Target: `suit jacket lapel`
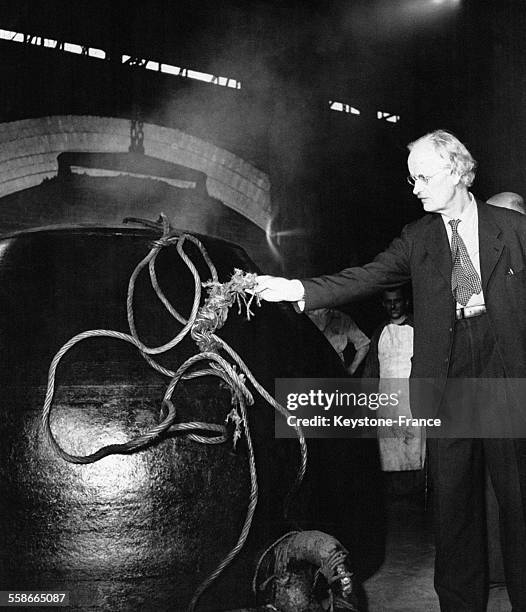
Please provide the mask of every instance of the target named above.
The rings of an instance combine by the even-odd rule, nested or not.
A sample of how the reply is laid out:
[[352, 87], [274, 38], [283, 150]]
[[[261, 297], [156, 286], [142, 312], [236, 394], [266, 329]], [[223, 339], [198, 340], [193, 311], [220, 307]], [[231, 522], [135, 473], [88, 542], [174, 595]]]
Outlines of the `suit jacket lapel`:
[[490, 207], [484, 202], [477, 200], [478, 210], [479, 255], [481, 270], [481, 278], [483, 291], [486, 291], [487, 284], [496, 265], [501, 255], [504, 245], [500, 237], [501, 231], [490, 212]]
[[425, 236], [425, 246], [426, 250], [433, 260], [438, 270], [450, 286], [451, 282], [452, 264], [452, 257], [447, 234], [441, 215], [435, 214], [427, 230]]

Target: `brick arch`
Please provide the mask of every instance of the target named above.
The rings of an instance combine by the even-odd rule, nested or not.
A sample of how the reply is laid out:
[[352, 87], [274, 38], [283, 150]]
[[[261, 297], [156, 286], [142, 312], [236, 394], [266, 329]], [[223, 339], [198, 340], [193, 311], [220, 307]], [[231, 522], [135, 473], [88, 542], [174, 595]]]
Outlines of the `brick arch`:
[[[130, 120], [105, 117], [67, 115], [30, 119], [0, 124], [0, 198], [13, 193], [39, 185], [43, 180], [56, 176], [58, 168], [57, 158], [60, 153], [67, 151], [92, 152], [127, 152], [130, 141]], [[208, 193], [248, 219], [264, 230], [271, 217], [270, 194], [270, 183], [267, 175], [235, 155], [212, 144], [176, 129], [144, 123], [144, 154], [206, 173]]]

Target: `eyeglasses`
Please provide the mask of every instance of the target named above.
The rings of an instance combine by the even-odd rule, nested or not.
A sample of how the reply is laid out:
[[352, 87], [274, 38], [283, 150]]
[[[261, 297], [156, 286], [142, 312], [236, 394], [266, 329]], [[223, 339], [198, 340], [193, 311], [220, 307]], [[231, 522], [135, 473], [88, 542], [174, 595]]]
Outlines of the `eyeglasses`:
[[431, 175], [426, 176], [422, 175], [413, 176], [411, 175], [407, 176], [407, 181], [411, 186], [415, 186], [416, 182], [419, 181], [423, 182], [427, 186], [429, 182], [434, 176], [436, 176], [445, 170], [451, 170], [447, 167], [443, 168]]

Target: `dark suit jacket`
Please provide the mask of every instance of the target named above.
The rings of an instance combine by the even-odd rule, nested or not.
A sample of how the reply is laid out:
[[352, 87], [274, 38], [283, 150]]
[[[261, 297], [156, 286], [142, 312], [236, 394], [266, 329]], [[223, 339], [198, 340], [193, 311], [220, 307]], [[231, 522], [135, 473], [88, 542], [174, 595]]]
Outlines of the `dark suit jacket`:
[[[407, 281], [412, 280], [415, 330], [412, 377], [433, 378], [440, 390], [445, 384], [452, 345], [455, 316], [455, 304], [450, 285], [452, 261], [450, 248], [444, 224], [439, 214], [428, 214], [420, 219], [404, 227], [400, 237], [396, 239], [370, 263], [360, 267], [348, 268], [336, 274], [304, 280], [306, 309], [338, 305], [358, 300]], [[516, 212], [491, 206], [477, 200], [481, 273], [486, 306], [504, 362], [506, 377], [526, 377], [526, 217]]]

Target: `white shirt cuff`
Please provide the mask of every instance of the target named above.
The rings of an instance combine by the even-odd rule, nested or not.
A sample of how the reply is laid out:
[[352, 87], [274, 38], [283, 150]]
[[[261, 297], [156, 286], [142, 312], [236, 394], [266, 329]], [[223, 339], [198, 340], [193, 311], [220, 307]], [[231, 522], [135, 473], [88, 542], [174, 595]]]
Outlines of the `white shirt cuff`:
[[298, 296], [302, 297], [292, 304], [296, 312], [304, 313], [305, 306], [305, 302], [304, 297], [305, 293], [305, 289], [303, 285], [300, 280], [296, 279], [292, 279], [290, 283], [294, 283], [294, 291]]

